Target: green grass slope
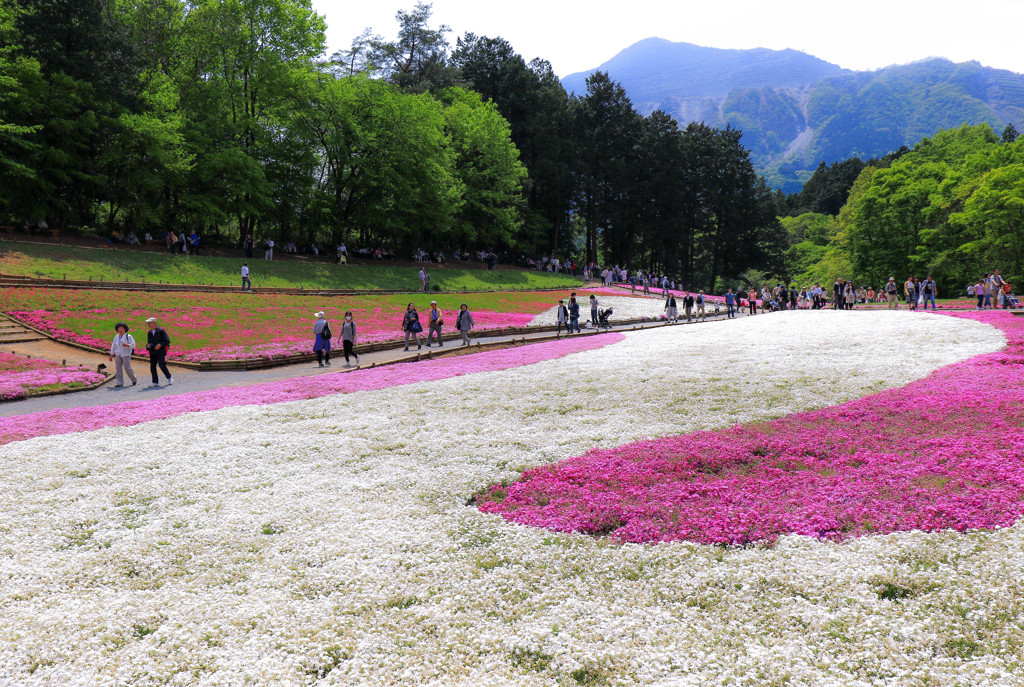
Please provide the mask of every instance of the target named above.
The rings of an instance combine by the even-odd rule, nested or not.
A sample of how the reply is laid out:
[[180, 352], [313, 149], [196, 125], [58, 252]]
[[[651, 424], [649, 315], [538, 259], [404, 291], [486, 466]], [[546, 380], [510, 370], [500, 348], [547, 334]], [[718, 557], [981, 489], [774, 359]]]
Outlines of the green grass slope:
[[[23, 243], [0, 243], [0, 274], [59, 279], [105, 281], [142, 281], [180, 284], [240, 286], [241, 258], [192, 257], [134, 250], [115, 250]], [[319, 289], [374, 289], [415, 291], [419, 289], [418, 267], [371, 264], [342, 266], [323, 261], [253, 259], [248, 261], [254, 288], [273, 287]], [[435, 265], [429, 267], [432, 284], [445, 291], [504, 290], [527, 290], [577, 286], [582, 280], [572, 276], [522, 270], [504, 270], [492, 271]]]

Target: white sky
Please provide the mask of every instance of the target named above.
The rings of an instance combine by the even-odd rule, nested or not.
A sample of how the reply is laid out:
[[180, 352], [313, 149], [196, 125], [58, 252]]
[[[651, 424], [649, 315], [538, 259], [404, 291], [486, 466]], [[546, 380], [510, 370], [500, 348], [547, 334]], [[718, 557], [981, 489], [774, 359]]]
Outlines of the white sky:
[[[468, 31], [485, 36], [505, 38], [528, 61], [536, 56], [549, 60], [559, 76], [596, 67], [636, 41], [653, 36], [718, 48], [794, 48], [850, 69], [873, 69], [939, 55], [957, 62], [976, 60], [985, 65], [1024, 73], [1024, 54], [1020, 35], [1024, 28], [1024, 0], [763, 0], [632, 0], [614, 3], [573, 0], [434, 0], [432, 25], [446, 24], [451, 27], [450, 42]], [[313, 8], [327, 18], [329, 52], [348, 47], [366, 26], [389, 39], [396, 34], [395, 14], [399, 9], [411, 10], [416, 0], [313, 0]]]

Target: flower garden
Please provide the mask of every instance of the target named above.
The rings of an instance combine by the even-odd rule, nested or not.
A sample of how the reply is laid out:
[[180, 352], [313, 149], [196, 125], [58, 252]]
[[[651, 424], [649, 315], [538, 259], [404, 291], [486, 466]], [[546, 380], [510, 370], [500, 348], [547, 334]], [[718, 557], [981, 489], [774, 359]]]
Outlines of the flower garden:
[[40, 359], [31, 359], [16, 355], [0, 352], [0, 400], [10, 400], [30, 396], [71, 390], [93, 385], [106, 379], [106, 375], [77, 367], [67, 367], [54, 362]]
[[[329, 320], [340, 322], [346, 310], [352, 310], [359, 329], [359, 339], [363, 344], [402, 339], [401, 321], [408, 302], [415, 302], [423, 317], [433, 299], [443, 312], [447, 331], [452, 331], [461, 302], [469, 303], [478, 329], [554, 324], [553, 305], [564, 295], [557, 292], [499, 292], [464, 295], [436, 294], [365, 295], [337, 297], [231, 294], [149, 293], [124, 291], [9, 288], [0, 292], [0, 309], [57, 339], [107, 349], [116, 322], [123, 321], [142, 332], [145, 318], [156, 315], [173, 339], [168, 358], [191, 362], [253, 358], [275, 358], [309, 352], [311, 348], [313, 313], [322, 309]], [[581, 301], [594, 292], [601, 298], [612, 298], [624, 315], [641, 313], [653, 320], [663, 311], [656, 299], [628, 297], [614, 289], [579, 290]], [[621, 304], [639, 304], [623, 311]], [[580, 309], [590, 316], [586, 304]]]
[[0, 429], [0, 504], [6, 517], [0, 529], [0, 673], [15, 684], [443, 684], [1022, 685], [1020, 632], [1024, 485], [1021, 407], [1024, 321], [1004, 312], [956, 316], [866, 311], [793, 313], [538, 344], [522, 348], [139, 402], [14, 417]]

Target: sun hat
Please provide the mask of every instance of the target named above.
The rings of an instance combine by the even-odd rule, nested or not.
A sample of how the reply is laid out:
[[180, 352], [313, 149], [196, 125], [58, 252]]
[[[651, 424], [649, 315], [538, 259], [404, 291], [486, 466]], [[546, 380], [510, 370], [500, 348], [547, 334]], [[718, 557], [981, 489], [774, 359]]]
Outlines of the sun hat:
[[146, 323], [153, 323], [157, 322], [157, 318], [153, 317], [150, 317], [145, 320]]
[[432, 300], [430, 303], [432, 305], [437, 305], [437, 302]]
[[319, 311], [319, 312], [314, 313], [314, 317], [319, 318], [323, 318], [325, 317], [325, 313], [323, 311]]
[[116, 332], [118, 328], [123, 327], [125, 328], [126, 333], [130, 330], [127, 324], [123, 322], [119, 322], [117, 323], [116, 323], [114, 328]]

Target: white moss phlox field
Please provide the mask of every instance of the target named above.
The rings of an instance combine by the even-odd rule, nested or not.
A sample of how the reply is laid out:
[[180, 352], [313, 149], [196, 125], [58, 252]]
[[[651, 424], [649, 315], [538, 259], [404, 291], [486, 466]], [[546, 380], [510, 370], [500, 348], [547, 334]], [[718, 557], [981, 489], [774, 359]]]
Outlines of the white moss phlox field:
[[465, 505], [475, 491], [533, 466], [637, 439], [752, 422], [845, 401], [919, 378], [932, 369], [1002, 347], [1003, 334], [978, 322], [922, 314], [875, 312], [797, 312], [633, 333], [605, 348], [515, 369], [276, 405], [227, 408], [122, 428], [34, 439], [0, 447], [0, 683], [21, 685], [450, 684], [481, 685], [621, 684], [1024, 685], [1019, 618], [1024, 617], [1024, 527], [977, 533], [899, 533], [838, 544], [790, 536], [772, 546], [735, 549], [689, 544], [631, 545], [516, 526]]

